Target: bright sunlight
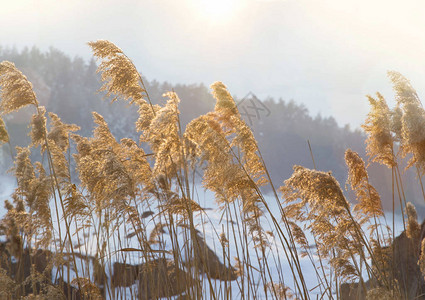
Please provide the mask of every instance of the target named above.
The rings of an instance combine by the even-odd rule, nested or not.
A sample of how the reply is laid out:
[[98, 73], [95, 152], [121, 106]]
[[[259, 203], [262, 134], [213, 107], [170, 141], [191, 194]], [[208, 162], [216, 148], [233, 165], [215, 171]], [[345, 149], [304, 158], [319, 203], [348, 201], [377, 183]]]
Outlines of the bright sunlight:
[[194, 4], [199, 11], [203, 18], [207, 20], [212, 23], [222, 23], [228, 21], [235, 16], [236, 12], [241, 8], [242, 0], [201, 0], [194, 3]]

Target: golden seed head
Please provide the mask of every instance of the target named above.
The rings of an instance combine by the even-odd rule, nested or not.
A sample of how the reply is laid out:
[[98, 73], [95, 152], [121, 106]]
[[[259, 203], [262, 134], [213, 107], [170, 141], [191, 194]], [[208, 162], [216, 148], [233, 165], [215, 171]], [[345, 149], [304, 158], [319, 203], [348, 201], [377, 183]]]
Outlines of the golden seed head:
[[415, 206], [410, 202], [409, 201], [406, 205], [405, 210], [407, 216], [406, 233], [407, 237], [408, 237], [415, 240], [419, 240], [421, 232], [421, 229], [417, 219], [417, 214]]
[[211, 85], [211, 89], [213, 90], [213, 95], [216, 100], [216, 104], [215, 109], [216, 112], [220, 111], [227, 115], [228, 114], [238, 114], [238, 112], [236, 104], [233, 98], [228, 91], [225, 85], [221, 82], [216, 82]]
[[145, 102], [142, 97], [147, 93], [141, 86], [141, 78], [138, 72], [129, 58], [124, 54], [122, 50], [112, 43], [106, 40], [99, 40], [95, 42], [89, 42], [88, 45], [92, 48], [93, 54], [102, 61], [97, 71], [101, 73], [101, 77], [104, 84], [101, 89], [101, 91], [107, 91], [106, 97], [114, 95], [113, 101], [117, 100], [118, 96], [122, 97], [126, 100], [131, 98], [131, 103], [136, 102], [136, 103]]
[[350, 149], [347, 149], [345, 153], [345, 160], [349, 170], [347, 182], [350, 184], [352, 189], [356, 195], [358, 203], [354, 207], [354, 211], [357, 211], [359, 220], [365, 220], [369, 218], [383, 215], [382, 203], [379, 195], [375, 188], [369, 183], [369, 179], [364, 161], [362, 159], [358, 154]]
[[390, 167], [395, 166], [395, 159], [393, 153], [393, 138], [391, 132], [392, 124], [391, 113], [385, 100], [381, 94], [377, 93], [377, 97], [376, 99], [370, 96], [368, 98], [371, 108], [365, 121], [365, 124], [362, 126], [368, 136], [366, 142], [367, 146], [366, 147], [367, 153], [371, 160]]
[[67, 124], [63, 123], [59, 117], [55, 114], [50, 112], [49, 116], [51, 120], [51, 127], [50, 131], [47, 136], [48, 139], [53, 141], [62, 151], [67, 151], [69, 147], [69, 136], [70, 132], [79, 131], [80, 127], [74, 124]]
[[[40, 106], [39, 108], [38, 106], [38, 112], [32, 116], [31, 125], [31, 129], [30, 136], [32, 141], [31, 146], [35, 146], [36, 147], [40, 145], [45, 145], [46, 139], [46, 135], [47, 131], [46, 126], [46, 110], [44, 106]], [[44, 146], [43, 149], [45, 148]]]
[[395, 113], [393, 119], [398, 123], [393, 126], [398, 132], [400, 129], [400, 119], [401, 121], [401, 148], [404, 155], [413, 154], [412, 158], [409, 162], [407, 168], [417, 163], [417, 166], [421, 172], [425, 172], [425, 131], [422, 129], [425, 128], [425, 111], [417, 94], [407, 79], [399, 73], [393, 71], [388, 73], [389, 76], [393, 84], [393, 88], [396, 93], [397, 102], [402, 111], [401, 119], [399, 110], [393, 112]]
[[6, 61], [0, 62], [0, 85], [1, 91], [0, 96], [1, 100], [0, 105], [0, 112], [3, 114], [7, 114], [11, 112], [16, 111], [25, 106], [30, 105], [38, 106], [38, 102], [37, 100], [31, 84], [28, 80], [24, 74], [17, 69], [13, 63]]

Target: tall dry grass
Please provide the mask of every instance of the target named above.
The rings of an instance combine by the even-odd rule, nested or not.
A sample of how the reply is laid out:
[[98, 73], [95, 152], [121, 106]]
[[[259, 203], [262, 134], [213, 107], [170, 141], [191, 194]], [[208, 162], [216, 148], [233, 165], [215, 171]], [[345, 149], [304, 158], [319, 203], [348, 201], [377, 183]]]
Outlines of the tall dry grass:
[[[116, 140], [101, 114], [93, 112], [95, 126], [92, 137], [79, 136], [77, 125], [63, 123], [60, 118], [40, 105], [29, 81], [11, 62], [0, 62], [1, 117], [27, 106], [32, 107], [34, 113], [30, 123], [31, 146], [17, 149], [12, 171], [17, 183], [15, 191], [5, 203], [6, 212], [0, 227], [4, 240], [0, 245], [0, 298], [5, 299], [303, 299], [418, 299], [425, 293], [423, 244], [424, 226], [418, 223], [415, 207], [405, 199], [400, 162], [407, 156], [411, 156], [408, 167], [416, 167], [420, 186], [425, 163], [425, 112], [414, 89], [401, 74], [390, 72], [397, 98], [397, 107], [391, 111], [382, 95], [370, 98], [371, 110], [363, 127], [368, 136], [367, 151], [370, 162], [382, 163], [391, 169], [393, 181], [393, 213], [398, 202], [406, 217], [406, 231], [397, 237], [387, 223], [378, 192], [370, 182], [366, 164], [356, 152], [348, 149], [345, 156], [348, 172], [347, 186], [355, 193], [354, 206], [331, 173], [295, 166], [292, 175], [278, 190], [273, 184], [252, 131], [242, 119], [234, 100], [224, 84], [218, 81], [210, 86], [216, 102], [214, 110], [193, 120], [183, 129], [180, 123], [179, 98], [175, 92], [165, 93], [163, 105], [152, 103], [141, 76], [130, 59], [113, 43], [104, 40], [88, 43], [98, 61], [103, 85], [101, 89], [113, 101], [121, 99], [133, 104], [140, 114], [134, 125], [140, 136], [138, 142], [128, 138]], [[211, 207], [205, 207], [198, 190], [198, 182], [215, 196]], [[0, 118], [0, 142], [10, 144], [5, 122]], [[42, 151], [42, 162], [33, 162], [30, 155], [35, 151]], [[261, 190], [267, 184], [274, 195], [266, 198]], [[74, 179], [73, 165], [79, 177]], [[311, 277], [318, 283], [311, 287]]]

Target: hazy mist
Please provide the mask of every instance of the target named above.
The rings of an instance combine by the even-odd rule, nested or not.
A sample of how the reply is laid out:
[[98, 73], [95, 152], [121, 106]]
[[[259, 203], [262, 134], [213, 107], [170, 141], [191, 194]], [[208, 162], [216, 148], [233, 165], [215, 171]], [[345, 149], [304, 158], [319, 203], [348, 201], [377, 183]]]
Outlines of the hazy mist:
[[232, 93], [240, 97], [251, 91], [261, 98], [269, 96], [304, 103], [314, 115], [320, 113], [324, 116], [333, 115], [341, 125], [348, 123], [356, 127], [363, 122], [368, 106], [365, 95], [381, 91], [391, 104], [392, 92], [385, 71], [395, 69], [409, 78], [420, 94], [425, 93], [425, 63], [422, 58], [425, 50], [425, 38], [422, 31], [425, 26], [425, 21], [421, 15], [425, 7], [423, 1], [338, 1], [334, 0], [320, 1], [258, 1], [252, 0], [212, 1], [197, 1], [193, 0], [177, 1], [166, 0], [154, 1], [43, 1], [3, 1], [0, 13], [0, 42], [2, 46], [15, 46], [19, 48], [35, 45], [43, 49], [53, 46], [73, 56], [77, 55], [89, 60], [91, 55], [86, 42], [99, 39], [107, 39], [122, 47], [135, 62], [138, 68], [147, 78], [174, 83], [204, 83], [208, 85], [217, 80], [223, 81]]

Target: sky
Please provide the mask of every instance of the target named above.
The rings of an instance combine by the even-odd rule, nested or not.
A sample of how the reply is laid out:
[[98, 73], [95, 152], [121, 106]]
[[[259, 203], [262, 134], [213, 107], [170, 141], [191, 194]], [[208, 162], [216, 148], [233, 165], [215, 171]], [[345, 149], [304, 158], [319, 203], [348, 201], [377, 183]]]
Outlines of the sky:
[[354, 129], [363, 123], [369, 108], [366, 95], [381, 92], [392, 107], [394, 100], [391, 85], [386, 74], [389, 69], [399, 71], [410, 80], [420, 96], [425, 94], [425, 1], [407, 0], [403, 1], [385, 0], [218, 0], [60, 0], [0, 0], [0, 45], [20, 48], [36, 46], [45, 51], [52, 46], [73, 57], [78, 56], [88, 60], [92, 55], [86, 42], [101, 39], [107, 39], [119, 46], [134, 62], [139, 71], [149, 80], [165, 81], [184, 84], [203, 83], [208, 86], [216, 81], [222, 81], [233, 95], [240, 98], [251, 92], [262, 100], [269, 96], [304, 104], [313, 115], [332, 116], [342, 125], [349, 124]]

